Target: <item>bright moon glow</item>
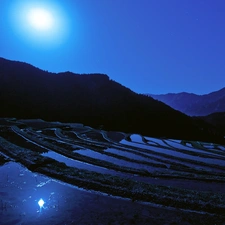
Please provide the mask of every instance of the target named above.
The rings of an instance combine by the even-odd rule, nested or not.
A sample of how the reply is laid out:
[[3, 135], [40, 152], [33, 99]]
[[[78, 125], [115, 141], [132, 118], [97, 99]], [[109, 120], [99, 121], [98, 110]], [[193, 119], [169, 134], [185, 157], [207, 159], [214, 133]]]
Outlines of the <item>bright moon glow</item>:
[[64, 43], [66, 43], [66, 39], [69, 38], [70, 28], [69, 12], [66, 13], [66, 6], [61, 3], [56, 1], [24, 0], [15, 0], [11, 5], [9, 17], [10, 16], [12, 27], [18, 39], [27, 44], [32, 48], [43, 49], [50, 49], [54, 48], [59, 47]]
[[38, 201], [38, 205], [41, 207], [39, 208], [42, 208], [45, 202], [44, 203], [43, 199], [41, 199]]
[[52, 17], [51, 13], [44, 9], [40, 8], [33, 8], [35, 9], [31, 9], [28, 14], [28, 21], [32, 26], [33, 27], [40, 30], [46, 30], [50, 29], [53, 25], [54, 21], [53, 16]]

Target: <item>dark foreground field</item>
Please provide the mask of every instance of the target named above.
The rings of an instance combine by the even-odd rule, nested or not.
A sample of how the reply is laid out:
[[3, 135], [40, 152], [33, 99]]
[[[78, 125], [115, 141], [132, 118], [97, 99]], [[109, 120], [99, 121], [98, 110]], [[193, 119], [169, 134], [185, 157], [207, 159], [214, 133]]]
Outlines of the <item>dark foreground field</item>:
[[[74, 124], [54, 122], [47, 122], [40, 120], [30, 120], [0, 119], [0, 218], [1, 224], [225, 224], [225, 147], [217, 144], [183, 140], [161, 139], [146, 137], [136, 134], [130, 134], [93, 129], [81, 124]], [[39, 208], [38, 202], [41, 197], [45, 202], [43, 208]]]

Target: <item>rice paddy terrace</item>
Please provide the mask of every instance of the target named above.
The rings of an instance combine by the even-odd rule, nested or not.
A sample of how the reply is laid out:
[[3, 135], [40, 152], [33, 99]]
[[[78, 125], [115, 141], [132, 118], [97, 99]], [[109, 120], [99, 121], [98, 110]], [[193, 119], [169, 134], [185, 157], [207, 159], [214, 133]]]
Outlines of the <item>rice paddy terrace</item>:
[[[12, 161], [20, 163], [31, 171], [36, 173], [43, 174], [49, 177], [78, 187], [128, 199], [132, 202], [140, 202], [144, 204], [152, 204], [156, 207], [164, 207], [179, 210], [196, 216], [201, 214], [201, 220], [206, 224], [225, 224], [225, 147], [219, 144], [182, 140], [152, 138], [135, 134], [128, 134], [120, 132], [111, 132], [93, 128], [79, 124], [74, 124], [54, 122], [46, 122], [42, 120], [30, 120], [0, 119], [0, 160], [2, 164]], [[185, 224], [195, 224], [194, 217], [189, 217]]]

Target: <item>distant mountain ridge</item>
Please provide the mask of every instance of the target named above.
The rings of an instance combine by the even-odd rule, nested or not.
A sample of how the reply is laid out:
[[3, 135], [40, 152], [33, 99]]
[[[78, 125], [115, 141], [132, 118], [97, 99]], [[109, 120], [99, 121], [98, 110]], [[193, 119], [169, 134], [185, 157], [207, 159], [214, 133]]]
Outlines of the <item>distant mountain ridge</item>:
[[202, 140], [208, 141], [219, 140], [223, 140], [220, 135], [213, 136], [209, 131], [209, 126], [206, 124], [206, 129], [202, 129], [193, 119], [152, 98], [138, 94], [110, 79], [107, 75], [101, 74], [91, 74], [82, 75], [69, 72], [61, 73], [50, 73], [39, 69], [28, 64], [4, 59], [0, 57], [0, 117], [12, 117], [28, 119], [31, 118], [38, 118], [50, 121], [73, 122], [82, 123], [86, 125], [97, 127], [103, 126], [103, 129], [113, 130], [136, 133], [152, 136], [171, 137], [183, 139]]
[[208, 94], [202, 95], [198, 95], [184, 92], [175, 94], [173, 93], [158, 95], [150, 94], [148, 95], [152, 97], [155, 99], [165, 103], [173, 108], [182, 112], [190, 116], [204, 116], [217, 112], [225, 112], [225, 88], [223, 88], [219, 90]]

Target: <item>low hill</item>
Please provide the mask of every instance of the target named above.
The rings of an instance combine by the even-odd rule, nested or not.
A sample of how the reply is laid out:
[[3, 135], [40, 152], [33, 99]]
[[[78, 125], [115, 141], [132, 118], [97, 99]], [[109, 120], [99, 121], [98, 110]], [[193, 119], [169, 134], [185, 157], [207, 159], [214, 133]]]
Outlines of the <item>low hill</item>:
[[218, 130], [224, 134], [225, 137], [225, 112], [221, 112], [217, 113], [214, 113], [206, 116], [198, 117], [208, 123], [213, 125], [213, 126], [217, 127]]
[[215, 141], [222, 141], [221, 137], [217, 135], [212, 135], [209, 131], [205, 131], [189, 117], [154, 99], [143, 95], [137, 94], [129, 89], [110, 79], [107, 75], [101, 74], [75, 74], [70, 72], [58, 73], [50, 73], [34, 67], [28, 64], [4, 59], [0, 57], [0, 100], [1, 104], [0, 117], [12, 117], [28, 119], [33, 118], [39, 118], [50, 121], [73, 122], [81, 123], [96, 127], [103, 127], [103, 129], [122, 131], [154, 136], [173, 137], [185, 139]]

